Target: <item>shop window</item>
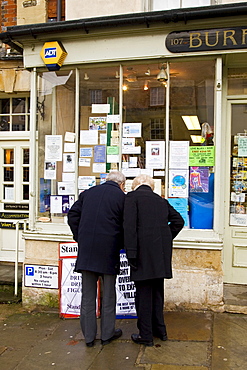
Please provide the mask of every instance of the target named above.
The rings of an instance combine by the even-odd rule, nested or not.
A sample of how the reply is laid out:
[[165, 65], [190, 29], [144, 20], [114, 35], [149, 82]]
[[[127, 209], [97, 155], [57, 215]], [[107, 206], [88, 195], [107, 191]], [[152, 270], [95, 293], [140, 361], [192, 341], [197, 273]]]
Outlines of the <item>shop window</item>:
[[229, 69], [228, 70], [228, 95], [246, 95], [247, 93], [247, 73], [246, 68], [231, 68]]
[[94, 89], [96, 90], [90, 90], [90, 100], [91, 104], [101, 104], [102, 102], [102, 90], [98, 89]]
[[216, 1], [214, 0], [196, 0], [198, 1], [192, 0], [152, 0], [152, 10], [166, 10], [182, 8], [198, 7], [202, 6], [215, 5]]
[[4, 202], [20, 202], [29, 200], [29, 148], [24, 148], [20, 142], [11, 148], [5, 148], [2, 146], [1, 150], [3, 151], [2, 174], [2, 182], [3, 186], [2, 191], [2, 198]]
[[150, 90], [150, 106], [163, 106], [165, 102], [165, 89], [162, 87], [151, 87]]
[[29, 115], [30, 117], [29, 108], [29, 97], [12, 98], [5, 99], [0, 99], [0, 131], [29, 131]]
[[[132, 179], [140, 173], [150, 174], [155, 180], [155, 191], [163, 197], [168, 198], [170, 203], [183, 215], [187, 229], [213, 229], [214, 197], [214, 78], [215, 61], [194, 60], [187, 62], [172, 62], [168, 65], [162, 61], [124, 66], [121, 74], [120, 66], [89, 69], [79, 69], [77, 74], [79, 81], [78, 85], [75, 80], [76, 74], [70, 71], [47, 72], [39, 75], [38, 88], [38, 101], [43, 103], [42, 113], [38, 111], [39, 151], [38, 159], [39, 189], [38, 219], [64, 222], [69, 209], [80, 192], [104, 181], [107, 173], [112, 170], [121, 168], [127, 179], [126, 190], [130, 191]], [[160, 78], [160, 71], [170, 73], [168, 85], [166, 79]], [[79, 93], [78, 117], [75, 114], [75, 97]], [[121, 93], [119, 89], [119, 77], [123, 73], [123, 83]], [[166, 102], [166, 96], [169, 96], [169, 111]], [[56, 100], [56, 115], [52, 108]], [[121, 106], [118, 98], [122, 93]], [[120, 112], [123, 119], [120, 124]], [[24, 170], [23, 176], [28, 176]], [[78, 127], [74, 125], [78, 120]]]

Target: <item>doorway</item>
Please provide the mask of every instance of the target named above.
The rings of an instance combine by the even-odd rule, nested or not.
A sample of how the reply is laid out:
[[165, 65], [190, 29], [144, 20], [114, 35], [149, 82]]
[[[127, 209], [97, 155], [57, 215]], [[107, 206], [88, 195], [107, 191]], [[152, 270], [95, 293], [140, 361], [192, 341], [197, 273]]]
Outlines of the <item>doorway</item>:
[[235, 100], [228, 102], [228, 120], [226, 138], [230, 138], [227, 147], [227, 157], [226, 196], [225, 228], [224, 255], [224, 282], [230, 284], [247, 284], [247, 100]]

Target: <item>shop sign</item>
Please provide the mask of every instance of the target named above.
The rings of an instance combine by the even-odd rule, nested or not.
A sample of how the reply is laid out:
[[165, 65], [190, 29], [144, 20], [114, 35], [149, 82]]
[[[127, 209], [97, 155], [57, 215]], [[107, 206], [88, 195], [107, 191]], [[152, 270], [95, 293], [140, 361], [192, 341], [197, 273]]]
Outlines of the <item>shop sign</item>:
[[[0, 222], [0, 228], [3, 229], [16, 229], [16, 224], [12, 222], [8, 222], [4, 221], [6, 222]], [[19, 230], [23, 230], [24, 228], [24, 227], [23, 223], [20, 223], [19, 226]]]
[[212, 51], [219, 50], [223, 50], [242, 49], [247, 48], [247, 27], [233, 27], [229, 28], [223, 28], [200, 30], [173, 32], [169, 33], [166, 39], [165, 43], [168, 50], [173, 53], [189, 52]]
[[4, 209], [7, 210], [27, 210], [28, 212], [29, 208], [29, 204], [25, 204], [11, 203], [4, 203]]
[[46, 42], [43, 46], [40, 55], [43, 61], [46, 65], [49, 71], [55, 71], [60, 69], [63, 64], [65, 59], [67, 55], [67, 53], [63, 46], [61, 42], [57, 41], [52, 41], [54, 42]]
[[43, 288], [50, 289], [58, 289], [58, 266], [40, 265], [26, 265], [25, 263], [24, 270], [24, 282], [25, 287]]
[[27, 214], [29, 213], [14, 213], [4, 212], [0, 212], [0, 219], [27, 219], [29, 215]]

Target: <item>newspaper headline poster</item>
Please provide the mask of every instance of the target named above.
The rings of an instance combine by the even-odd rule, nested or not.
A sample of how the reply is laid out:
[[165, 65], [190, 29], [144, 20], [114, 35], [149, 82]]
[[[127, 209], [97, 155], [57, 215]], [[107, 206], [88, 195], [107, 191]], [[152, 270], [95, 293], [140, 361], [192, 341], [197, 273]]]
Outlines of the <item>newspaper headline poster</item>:
[[60, 317], [75, 318], [80, 316], [81, 296], [81, 274], [75, 273], [73, 272], [74, 270], [78, 247], [77, 243], [73, 242], [69, 243], [59, 243], [59, 274], [60, 296]]
[[[78, 247], [76, 242], [59, 243], [59, 278], [60, 300], [60, 316], [66, 318], [77, 318], [80, 316], [81, 298], [82, 287], [81, 274], [74, 272], [74, 269], [77, 255]], [[128, 264], [127, 258], [125, 253], [120, 253], [120, 273], [116, 278], [116, 297], [117, 295], [116, 312], [116, 316], [135, 317], [136, 313], [135, 306], [135, 288], [134, 284], [130, 279], [130, 268]], [[98, 288], [96, 304], [96, 316], [100, 317], [100, 279], [98, 282]]]
[[116, 279], [116, 293], [117, 297], [116, 306], [116, 313], [117, 317], [122, 316], [127, 317], [125, 316], [136, 317], [135, 300], [135, 291], [136, 291], [135, 287], [134, 282], [130, 280], [130, 269], [126, 255], [124, 251], [121, 251], [120, 256], [120, 272]]

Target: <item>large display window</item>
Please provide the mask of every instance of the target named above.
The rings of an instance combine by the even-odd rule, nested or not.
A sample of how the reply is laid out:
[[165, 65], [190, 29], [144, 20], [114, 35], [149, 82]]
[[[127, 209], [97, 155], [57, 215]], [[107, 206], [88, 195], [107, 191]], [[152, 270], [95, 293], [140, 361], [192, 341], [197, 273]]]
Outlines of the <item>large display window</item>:
[[122, 170], [127, 179], [125, 191], [130, 191], [133, 178], [141, 173], [150, 174], [155, 180], [155, 191], [166, 198], [181, 213], [185, 220], [185, 228], [198, 229], [213, 229], [214, 197], [214, 98], [215, 60], [172, 62], [159, 60], [111, 66], [91, 66], [72, 71], [47, 72], [39, 75], [38, 92], [39, 174], [39, 186], [38, 221], [66, 222], [66, 214], [80, 192], [104, 181], [107, 172], [116, 169]]

